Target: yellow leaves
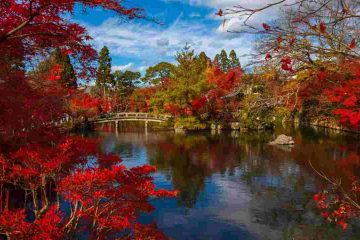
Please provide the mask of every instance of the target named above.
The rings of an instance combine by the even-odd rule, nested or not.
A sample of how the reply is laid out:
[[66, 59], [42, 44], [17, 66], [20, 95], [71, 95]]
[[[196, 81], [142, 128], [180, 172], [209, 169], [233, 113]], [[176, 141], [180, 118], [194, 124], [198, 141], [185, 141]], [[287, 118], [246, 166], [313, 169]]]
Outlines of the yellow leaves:
[[277, 73], [276, 69], [269, 69], [271, 70], [267, 71], [260, 76], [265, 80], [272, 80], [277, 77], [278, 74]]
[[285, 85], [284, 83], [283, 90], [287, 91], [291, 91], [297, 89], [299, 85], [299, 82], [296, 80], [292, 80], [294, 81], [288, 81]]

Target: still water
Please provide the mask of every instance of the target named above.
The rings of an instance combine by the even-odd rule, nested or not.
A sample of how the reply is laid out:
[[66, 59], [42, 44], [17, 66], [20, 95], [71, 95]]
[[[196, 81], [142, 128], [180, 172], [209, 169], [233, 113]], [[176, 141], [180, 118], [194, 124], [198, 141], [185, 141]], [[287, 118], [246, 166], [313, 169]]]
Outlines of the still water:
[[[278, 129], [274, 132], [253, 132], [249, 133], [231, 132], [206, 132], [186, 134], [176, 134], [172, 132], [97, 132], [104, 138], [102, 148], [104, 152], [117, 154], [122, 158], [125, 165], [129, 167], [146, 164], [157, 166], [158, 172], [153, 175], [156, 187], [180, 190], [179, 196], [174, 199], [161, 199], [151, 201], [157, 209], [151, 214], [142, 216], [140, 220], [147, 223], [156, 222], [158, 226], [169, 238], [182, 240], [191, 239], [196, 240], [271, 239], [360, 239], [356, 222], [346, 233], [328, 224], [325, 224], [317, 212], [311, 199], [313, 194], [325, 185], [309, 166], [309, 160], [319, 170], [331, 176], [341, 177], [345, 181], [353, 175], [359, 175], [360, 171], [359, 167], [360, 145], [357, 137], [322, 129], [308, 128]], [[293, 136], [296, 144], [293, 148], [267, 145], [267, 143], [281, 133]]]

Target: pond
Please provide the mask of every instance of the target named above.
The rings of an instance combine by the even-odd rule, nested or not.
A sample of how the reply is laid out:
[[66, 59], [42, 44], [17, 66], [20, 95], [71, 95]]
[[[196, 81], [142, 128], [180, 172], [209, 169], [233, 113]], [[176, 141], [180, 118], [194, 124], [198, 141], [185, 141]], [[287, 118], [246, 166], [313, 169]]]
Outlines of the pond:
[[[312, 195], [325, 184], [309, 165], [309, 160], [316, 169], [329, 175], [344, 179], [345, 183], [353, 175], [360, 175], [359, 162], [360, 145], [358, 139], [354, 136], [325, 129], [308, 128], [280, 128], [273, 132], [204, 132], [185, 134], [176, 134], [172, 132], [147, 132], [141, 131], [119, 132], [97, 132], [103, 137], [102, 150], [107, 153], [116, 153], [122, 158], [125, 165], [129, 167], [146, 164], [150, 164], [157, 167], [158, 171], [153, 176], [156, 187], [180, 190], [178, 198], [151, 200], [157, 210], [150, 214], [141, 216], [141, 221], [148, 223], [155, 221], [160, 229], [171, 239], [205, 239], [228, 240], [237, 239], [360, 239], [359, 231], [356, 222], [346, 233], [330, 224], [324, 224], [312, 201]], [[296, 144], [293, 148], [267, 145], [267, 143], [281, 133], [293, 136]]]

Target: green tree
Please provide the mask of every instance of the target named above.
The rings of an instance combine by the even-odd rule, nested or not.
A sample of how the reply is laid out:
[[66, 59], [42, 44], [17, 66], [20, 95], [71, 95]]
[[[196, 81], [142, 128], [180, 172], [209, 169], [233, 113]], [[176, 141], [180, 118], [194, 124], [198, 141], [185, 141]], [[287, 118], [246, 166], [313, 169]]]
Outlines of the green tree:
[[164, 90], [157, 93], [152, 99], [152, 105], [160, 111], [162, 111], [166, 105], [170, 105], [175, 106], [181, 110], [191, 107], [191, 103], [193, 99], [201, 96], [205, 91], [208, 87], [206, 76], [207, 62], [203, 60], [206, 55], [202, 54], [202, 57], [195, 54], [193, 49], [192, 51], [187, 44], [183, 50], [177, 53], [176, 58], [178, 65], [174, 68], [171, 80], [171, 85]]
[[77, 88], [77, 79], [75, 71], [69, 56], [61, 51], [59, 48], [56, 48], [51, 54], [48, 58], [41, 62], [39, 64], [36, 71], [35, 72], [39, 74], [40, 73], [46, 73], [50, 71], [53, 66], [58, 65], [61, 67], [60, 82], [64, 87], [71, 88]]
[[116, 71], [113, 73], [114, 85], [114, 89], [113, 98], [119, 100], [114, 104], [116, 104], [115, 108], [119, 111], [126, 111], [128, 107], [129, 98], [134, 91], [136, 87], [140, 80], [139, 80], [141, 76], [140, 72], [125, 71], [125, 72], [120, 71]]
[[231, 68], [234, 68], [241, 67], [240, 61], [239, 60], [237, 56], [235, 51], [233, 50], [232, 49], [229, 55], [230, 59], [230, 64]]
[[211, 63], [211, 59], [207, 56], [205, 52], [202, 51], [199, 55], [198, 58], [201, 63], [200, 64], [202, 63], [207, 66], [210, 61]]
[[107, 93], [112, 87], [114, 85], [114, 81], [113, 76], [111, 72], [111, 60], [109, 50], [105, 45], [101, 50], [100, 52], [99, 61], [99, 65], [96, 74], [96, 85], [99, 89], [104, 98], [106, 97]]
[[163, 84], [163, 80], [166, 78], [171, 76], [171, 74], [175, 67], [173, 64], [166, 62], [160, 62], [160, 63], [154, 66], [148, 68], [145, 75], [142, 79], [142, 81], [148, 84], [153, 85], [159, 85]]
[[220, 55], [218, 54], [216, 54], [214, 58], [214, 61], [212, 61], [216, 64], [220, 64]]
[[231, 68], [231, 64], [229, 59], [225, 50], [222, 50], [220, 54], [220, 67], [222, 71], [227, 72]]
[[119, 71], [115, 71], [113, 74], [114, 84], [115, 90], [119, 95], [121, 97], [128, 97], [133, 91], [138, 83], [141, 76], [140, 72], [124, 71], [126, 72]]

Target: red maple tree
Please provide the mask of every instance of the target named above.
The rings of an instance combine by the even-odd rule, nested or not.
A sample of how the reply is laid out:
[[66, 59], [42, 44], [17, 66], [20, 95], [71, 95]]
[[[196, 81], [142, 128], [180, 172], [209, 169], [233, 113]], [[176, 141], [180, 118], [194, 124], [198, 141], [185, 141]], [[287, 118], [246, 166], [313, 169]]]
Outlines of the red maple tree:
[[[98, 148], [98, 141], [69, 136], [61, 129], [60, 124], [67, 116], [87, 115], [95, 112], [99, 101], [78, 90], [68, 89], [59, 83], [61, 66], [55, 66], [46, 74], [33, 74], [28, 71], [34, 60], [57, 48], [70, 55], [75, 65], [77, 77], [84, 79], [91, 78], [95, 71], [93, 64], [96, 59], [96, 51], [85, 41], [91, 39], [84, 28], [64, 17], [69, 14], [73, 14], [75, 5], [92, 8], [99, 7], [114, 11], [122, 17], [131, 18], [142, 17], [142, 9], [127, 7], [115, 0], [5, 0], [0, 2], [0, 110], [0, 234], [14, 239], [60, 239], [66, 236], [75, 236], [86, 230], [92, 236], [97, 237], [114, 234], [118, 237], [138, 239], [160, 239], [166, 237], [157, 230], [155, 225], [143, 225], [137, 222], [137, 217], [140, 212], [147, 212], [153, 210], [148, 200], [153, 197], [170, 197], [176, 195], [176, 191], [156, 190], [149, 174], [156, 170], [149, 166], [127, 169], [120, 164], [120, 159], [116, 156], [108, 156], [101, 153]], [[69, 207], [70, 213], [62, 212], [60, 207], [63, 203]]]

